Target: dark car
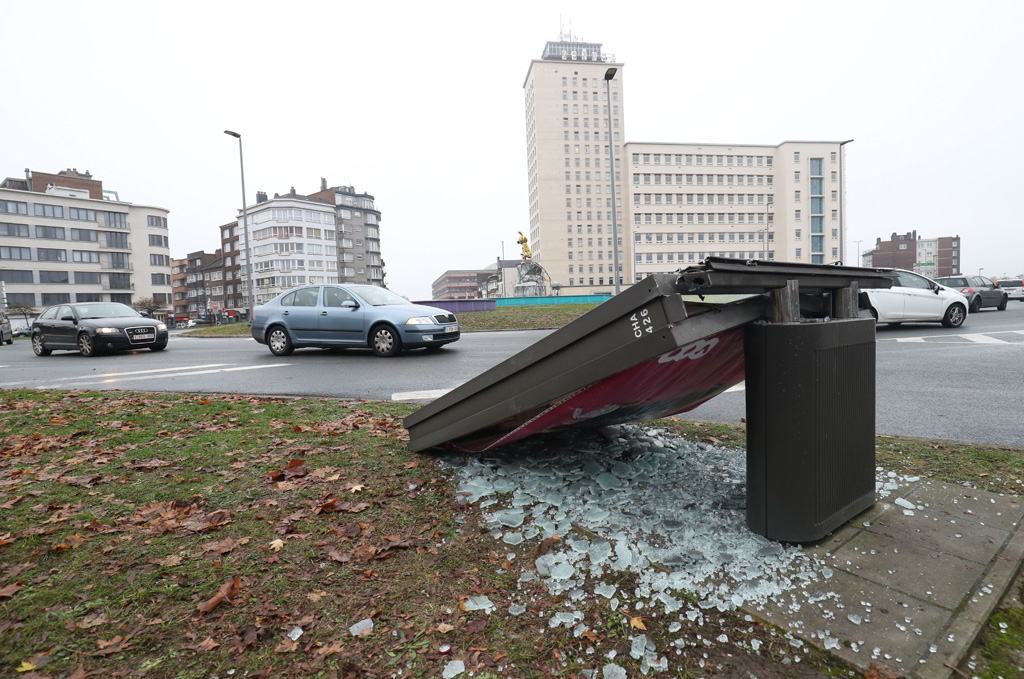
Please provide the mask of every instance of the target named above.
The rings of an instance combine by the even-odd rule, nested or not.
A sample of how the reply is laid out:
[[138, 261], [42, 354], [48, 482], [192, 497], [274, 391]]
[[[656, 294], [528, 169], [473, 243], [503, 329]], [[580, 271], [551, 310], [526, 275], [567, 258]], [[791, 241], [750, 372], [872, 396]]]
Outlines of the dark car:
[[0, 344], [12, 344], [14, 335], [10, 321], [8, 317], [4, 311], [0, 310]]
[[257, 342], [268, 345], [272, 353], [279, 356], [290, 354], [294, 349], [306, 347], [333, 348], [351, 346], [369, 347], [380, 356], [394, 356], [404, 349], [423, 347], [435, 350], [460, 338], [460, 328], [455, 315], [443, 309], [415, 304], [382, 287], [355, 284], [300, 287], [289, 291], [254, 309], [250, 333]]
[[940, 284], [958, 291], [968, 299], [970, 312], [974, 313], [985, 307], [994, 307], [1000, 310], [1006, 310], [1008, 298], [1006, 291], [1000, 289], [992, 280], [980, 275], [959, 275], [934, 279]]
[[84, 356], [93, 356], [102, 352], [148, 348], [154, 351], [166, 349], [168, 338], [166, 323], [144, 316], [125, 304], [109, 302], [97, 302], [54, 305], [45, 309], [33, 322], [31, 338], [33, 350], [39, 356], [47, 356], [54, 350], [77, 350]]

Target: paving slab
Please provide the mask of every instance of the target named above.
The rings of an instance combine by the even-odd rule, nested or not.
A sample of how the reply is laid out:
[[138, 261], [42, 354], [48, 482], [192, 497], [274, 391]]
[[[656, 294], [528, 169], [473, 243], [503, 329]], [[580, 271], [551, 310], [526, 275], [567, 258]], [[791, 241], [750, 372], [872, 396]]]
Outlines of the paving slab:
[[900, 496], [880, 496], [875, 505], [820, 542], [801, 548], [827, 564], [831, 576], [748, 611], [803, 639], [825, 648], [866, 671], [874, 663], [881, 663], [914, 679], [945, 679], [952, 677], [997, 605], [1012, 584], [1024, 561], [1024, 505], [1020, 498], [1002, 496], [973, 489], [921, 479], [900, 490]]

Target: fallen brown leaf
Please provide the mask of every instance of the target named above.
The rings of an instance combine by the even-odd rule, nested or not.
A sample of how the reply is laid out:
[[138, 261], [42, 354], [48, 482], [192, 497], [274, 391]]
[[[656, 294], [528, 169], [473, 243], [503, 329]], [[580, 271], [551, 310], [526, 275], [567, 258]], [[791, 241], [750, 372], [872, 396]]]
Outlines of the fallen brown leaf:
[[9, 598], [14, 596], [22, 587], [16, 583], [0, 588], [0, 598]]
[[213, 640], [212, 636], [208, 636], [205, 640], [196, 646], [196, 650], [203, 651], [209, 651], [217, 648], [220, 644]]
[[209, 613], [222, 603], [226, 601], [230, 603], [240, 590], [240, 577], [236, 577], [224, 583], [213, 597], [207, 601], [197, 606], [197, 608], [201, 614]]

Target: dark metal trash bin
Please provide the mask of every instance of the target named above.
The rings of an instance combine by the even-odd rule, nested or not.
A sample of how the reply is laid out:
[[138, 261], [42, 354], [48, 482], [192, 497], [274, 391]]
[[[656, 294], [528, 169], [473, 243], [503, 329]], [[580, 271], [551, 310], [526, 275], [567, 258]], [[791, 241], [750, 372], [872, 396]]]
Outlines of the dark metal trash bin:
[[872, 505], [875, 498], [875, 323], [873, 319], [833, 319], [820, 322], [752, 323], [745, 327], [745, 349], [747, 418], [747, 521], [750, 529], [773, 540], [801, 543], [816, 541]]

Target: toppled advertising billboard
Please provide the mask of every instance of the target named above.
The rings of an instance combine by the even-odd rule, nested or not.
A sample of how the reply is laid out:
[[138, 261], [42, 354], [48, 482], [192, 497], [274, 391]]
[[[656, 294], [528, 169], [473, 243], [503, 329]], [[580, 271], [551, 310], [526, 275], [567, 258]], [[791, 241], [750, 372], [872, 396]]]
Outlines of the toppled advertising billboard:
[[662, 417], [690, 410], [744, 379], [743, 326], [773, 314], [771, 292], [799, 282], [802, 306], [806, 298], [808, 313], [821, 315], [836, 291], [862, 288], [891, 286], [891, 274], [857, 267], [770, 263], [710, 258], [678, 273], [652, 275], [527, 348], [405, 418], [413, 451], [441, 445], [468, 452], [480, 452], [530, 435], [572, 427], [605, 425]]

